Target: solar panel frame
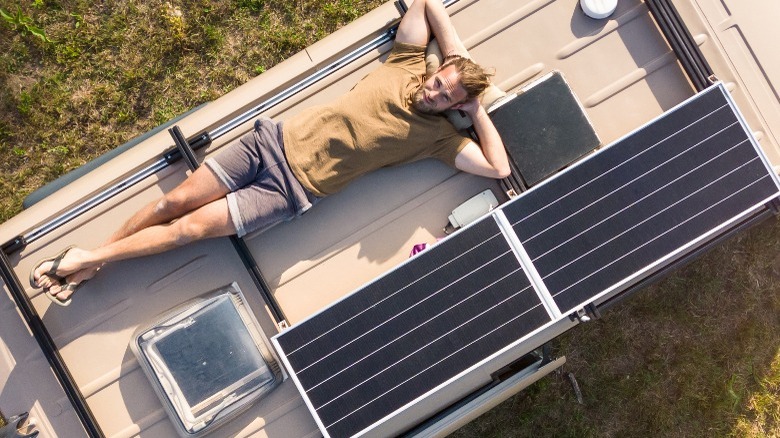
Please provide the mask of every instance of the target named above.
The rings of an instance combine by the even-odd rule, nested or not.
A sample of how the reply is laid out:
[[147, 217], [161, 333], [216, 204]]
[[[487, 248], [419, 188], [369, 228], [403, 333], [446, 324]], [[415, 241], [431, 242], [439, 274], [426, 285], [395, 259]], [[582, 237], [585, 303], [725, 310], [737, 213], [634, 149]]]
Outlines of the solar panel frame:
[[[486, 217], [402, 264], [359, 289], [360, 294], [353, 293], [294, 327], [308, 330], [313, 319], [325, 321], [326, 327], [300, 337], [284, 338], [288, 331], [274, 337], [272, 341], [324, 435], [340, 436], [365, 433], [388, 418], [463, 375], [487, 360], [552, 323], [553, 319], [527, 277], [517, 256], [496, 220], [491, 217]], [[331, 374], [325, 381], [309, 380], [304, 374], [321, 363], [296, 358], [295, 354], [305, 349], [320, 350], [318, 343], [325, 335], [337, 338], [355, 332], [362, 341], [374, 334], [372, 328], [363, 326], [360, 319], [372, 319], [369, 313], [376, 309], [372, 304], [361, 304], [354, 316], [328, 315], [335, 309], [349, 309], [352, 301], [364, 295], [374, 295], [376, 301], [386, 308], [398, 307], [391, 301], [399, 294], [410, 292], [415, 293], [413, 284], [424, 279], [426, 287], [430, 286], [431, 276], [419, 275], [409, 287], [398, 287], [390, 294], [380, 292], [382, 283], [410, 269], [420, 270], [426, 260], [444, 257], [457, 259], [470, 250], [490, 263], [502, 258], [514, 271], [490, 277], [484, 268], [465, 272], [458, 265], [449, 270], [461, 281], [473, 275], [474, 281], [490, 283], [477, 288], [464, 287], [458, 292], [466, 297], [461, 301], [450, 298], [443, 300], [447, 306], [455, 307], [479, 294], [491, 296], [487, 304], [456, 308], [457, 316], [450, 315], [434, 328], [449, 331], [437, 334], [430, 343], [445, 342], [461, 346], [429, 355], [435, 362], [415, 373], [396, 371], [405, 367], [401, 362], [409, 359], [418, 349], [380, 369], [388, 361], [377, 358], [374, 364], [363, 360], [397, 340], [393, 338], [367, 356], [357, 357], [349, 351], [349, 346], [334, 346], [324, 357], [336, 355], [340, 357], [322, 365], [316, 375]], [[381, 417], [372, 416], [370, 421], [361, 420], [352, 412], [346, 412], [334, 402], [343, 396], [366, 399], [366, 405], [377, 402], [376, 393], [388, 399], [399, 385], [394, 382], [382, 391], [377, 389], [377, 375], [388, 372], [391, 366], [397, 379], [409, 385], [404, 399]], [[335, 387], [323, 389], [324, 394], [337, 394], [337, 398], [325, 399], [317, 391], [335, 375], [339, 377]], [[360, 362], [362, 380], [357, 380], [345, 366], [351, 361]], [[476, 360], [463, 365], [458, 356], [463, 350]], [[511, 302], [524, 303], [518, 309], [528, 308], [525, 313], [512, 310]], [[431, 376], [433, 367], [447, 369], [439, 377]], [[450, 319], [463, 322], [452, 330], [447, 329]], [[449, 285], [442, 287], [434, 286], [432, 296], [445, 290]], [[376, 323], [376, 328], [389, 324], [392, 319], [382, 320]], [[473, 329], [476, 319], [490, 322]], [[346, 430], [339, 423], [348, 417], [350, 425]], [[339, 389], [345, 380], [356, 386]], [[471, 334], [478, 336], [479, 341], [465, 339]], [[378, 343], [367, 340], [365, 345], [372, 348]], [[462, 251], [452, 251], [453, 244], [462, 247]], [[488, 343], [493, 338], [498, 338], [499, 345]], [[374, 341], [381, 340], [384, 333], [380, 331]], [[401, 356], [405, 354], [395, 347], [393, 352]], [[484, 352], [476, 355], [469, 353], [476, 349]], [[398, 314], [413, 313], [404, 308]], [[365, 429], [353, 429], [357, 423]], [[365, 370], [376, 367], [377, 373]], [[399, 379], [398, 374], [412, 377]], [[430, 297], [419, 297], [420, 303]], [[474, 233], [479, 238], [469, 240]], [[492, 242], [493, 248], [484, 248]]]
[[[584, 306], [619, 290], [660, 270], [672, 259], [707, 242], [762, 208], [766, 208], [767, 203], [778, 198], [780, 191], [780, 182], [747, 126], [741, 114], [723, 85], [718, 84], [683, 102], [647, 124], [637, 129], [572, 166], [565, 172], [540, 184], [501, 207], [486, 217], [458, 232], [438, 245], [417, 257], [406, 262], [333, 305], [273, 338], [273, 342], [318, 425], [325, 436], [346, 434], [359, 436], [373, 430], [387, 420], [411, 407], [456, 379], [485, 364], [503, 352], [518, 345], [551, 325], [564, 320], [569, 314]], [[557, 285], [553, 285], [551, 294], [545, 276], [545, 266], [537, 266], [537, 249], [527, 245], [523, 237], [524, 229], [517, 230], [516, 209], [528, 209], [533, 216], [544, 209], [535, 204], [534, 197], [543, 195], [547, 192], [554, 191], [556, 185], [562, 181], [561, 175], [574, 175], [591, 167], [599, 168], [609, 164], [610, 154], [615, 145], [623, 144], [643, 131], [657, 129], [666, 121], [681, 122], [669, 116], [693, 105], [708, 100], [724, 100], [718, 104], [721, 110], [730, 110], [729, 114], [737, 119], [731, 126], [737, 126], [737, 133], [745, 136], [741, 144], [748, 141], [750, 154], [755, 154], [749, 163], [759, 160], [759, 165], [754, 172], [760, 171], [763, 179], [769, 178], [771, 183], [765, 196], [760, 194], [759, 199], [752, 198], [748, 205], [742, 205], [723, 221], [697, 234], [676, 247], [672, 247], [661, 257], [652, 260], [640, 269], [603, 288], [597, 288], [586, 296], [563, 302], [556, 298]], [[310, 398], [309, 389], [316, 390], [317, 386], [329, 383], [321, 382], [314, 385], [301, 376], [309, 366], [302, 368], [298, 359], [291, 359], [290, 355], [300, 348], [306, 348], [302, 340], [288, 342], [281, 339], [287, 337], [293, 338], [299, 335], [310, 340], [312, 334], [305, 335], [307, 322], [314, 319], [336, 318], [329, 322], [334, 328], [314, 332], [315, 338], [312, 342], [344, 324], [356, 322], [351, 318], [344, 320], [343, 316], [325, 314], [333, 309], [361, 296], [377, 295], [371, 288], [399, 272], [407, 270], [434, 254], [445, 252], [448, 246], [453, 246], [455, 242], [466, 239], [465, 247], [470, 248], [478, 248], [497, 236], [502, 236], [501, 245], [509, 245], [494, 260], [504, 256], [516, 258], [518, 268], [526, 277], [528, 284], [534, 291], [539, 303], [534, 308], [543, 309], [546, 316], [544, 321], [536, 321], [534, 327], [519, 338], [505, 345], [497, 351], [488, 352], [454, 376], [448, 374], [448, 379], [437, 381], [437, 385], [425, 387], [423, 393], [415, 393], [413, 399], [406, 399], [392, 403], [379, 415], [358, 421], [356, 428], [336, 428], [332, 426], [350, 416], [354, 412], [326, 413], [329, 424], [323, 424], [321, 416], [324, 407], [336, 400], [312, 393]], [[469, 242], [467, 238], [474, 230], [486, 226], [495, 228], [490, 238], [482, 242], [475, 241]], [[374, 402], [412, 379], [416, 375], [383, 391], [367, 396], [367, 405]], [[706, 171], [701, 175], [686, 173], [681, 176], [670, 178], [661, 178], [662, 182], [669, 181], [663, 187], [670, 186], [683, 178], [700, 179], [706, 176]], [[344, 354], [344, 361], [351, 360], [346, 347], [338, 347], [329, 352], [322, 360], [333, 354]], [[699, 157], [693, 161], [709, 163], [730, 152], [726, 151], [717, 153], [712, 157]], [[356, 325], [353, 329], [360, 333], [370, 333], [373, 329], [369, 326]], [[722, 141], [731, 138], [719, 131], [712, 137]], [[352, 382], [359, 384], [348, 390], [362, 393], [363, 389], [356, 391], [358, 387], [367, 381], [364, 375], [363, 381]], [[417, 273], [415, 282], [432, 279], [421, 273]], [[440, 362], [460, 350], [448, 354], [448, 350], [444, 350], [436, 357], [445, 357]], [[321, 391], [326, 395], [338, 392], [337, 388], [325, 388]], [[641, 201], [653, 196], [654, 192], [637, 195]], [[374, 304], [363, 303], [357, 307], [370, 310]], [[493, 254], [497, 249], [484, 247], [484, 252]], [[736, 195], [732, 194], [721, 196], [726, 200]], [[567, 245], [571, 242], [564, 239], [559, 245]], [[711, 186], [717, 183], [717, 178], [706, 185]], [[641, 225], [654, 217], [650, 217], [638, 223]], [[335, 423], [331, 423], [338, 415], [343, 415]], [[396, 360], [392, 367], [407, 357]], [[647, 149], [639, 143], [639, 151]], [[557, 202], [563, 198], [547, 198]], [[615, 216], [608, 216], [605, 220], [612, 220]], [[382, 306], [389, 306], [392, 302], [385, 302]], [[699, 216], [708, 210], [704, 210], [693, 217]], [[746, 153], [743, 146], [739, 153]], [[571, 190], [565, 190], [564, 194], [570, 194]], [[678, 225], [669, 230], [679, 229]], [[696, 196], [697, 192], [693, 192], [690, 196]], [[368, 342], [369, 347], [376, 342]], [[668, 208], [674, 207], [674, 201]], [[630, 227], [623, 234], [630, 232]], [[586, 281], [586, 277], [578, 281]], [[343, 391], [338, 397], [344, 396]], [[626, 163], [620, 162], [620, 167]], [[704, 108], [710, 107], [705, 103]], [[743, 175], [737, 171], [736, 175]], [[695, 130], [694, 135], [700, 132]], [[374, 374], [367, 378], [372, 379]], [[640, 184], [638, 191], [642, 189]], [[375, 304], [379, 305], [383, 300]], [[316, 367], [316, 363], [310, 366]]]
[[[704, 91], [679, 104], [652, 121], [631, 132], [573, 166], [564, 173], [533, 188], [516, 199], [502, 207], [519, 236], [520, 243], [525, 247], [534, 266], [559, 307], [562, 314], [569, 314], [604, 296], [626, 288], [647, 274], [663, 267], [668, 262], [681, 254], [733, 225], [778, 197], [779, 183], [778, 178], [748, 127], [743, 117], [723, 84], [718, 83]], [[661, 257], [635, 269], [631, 275], [627, 275], [607, 286], [590, 286], [598, 293], [583, 293], [580, 300], [561, 300], [558, 285], [548, 279], [551, 275], [540, 261], [541, 257], [533, 243], [528, 243], [542, 233], [537, 233], [530, 237], [524, 234], [524, 227], [535, 227], [526, 223], [520, 226], [512, 210], [517, 207], [524, 209], [529, 216], [539, 215], [540, 221], [547, 220], [547, 215], [556, 214], [547, 206], [559, 206], [562, 200], [567, 198], [566, 205], [576, 210], [576, 202], [571, 199], [582, 194], [579, 190], [593, 182], [594, 175], [581, 176], [581, 181], [572, 183], [564, 181], [579, 172], [586, 171], [595, 164], [611, 170], [610, 166], [621, 167], [628, 162], [620, 159], [611, 164], [609, 155], [617, 149], [635, 147], [639, 153], [629, 159], [638, 161], [640, 156], [648, 151], [648, 146], [640, 143], [648, 139], [655, 141], [652, 135], [638, 140], [636, 145], [625, 145], [629, 140], [636, 139], [638, 134], [649, 129], [661, 129], [664, 121], [685, 124], [686, 120], [676, 119], [670, 114], [677, 114], [707, 100], [717, 103], [718, 109], [733, 120], [728, 129], [732, 129], [740, 135], [743, 143], [741, 153], [750, 153], [753, 161], [754, 171], [760, 171], [770, 192], [729, 216], [729, 220], [713, 226], [685, 244], [671, 250]], [[595, 264], [616, 255], [608, 248], [602, 246], [605, 256], [591, 258]], [[577, 253], [570, 239], [559, 244], [569, 252]], [[590, 194], [595, 197], [611, 195], [609, 184], [602, 184], [604, 193]], [[719, 142], [726, 139], [723, 129], [710, 136]], [[556, 191], [556, 185], [560, 185], [561, 197], [545, 196], [546, 191]], [[587, 274], [567, 275], [581, 282], [588, 281]], [[616, 222], [614, 217], [609, 217], [607, 222], [597, 224], [612, 228]], [[576, 233], [579, 228], [567, 222], [565, 232]], [[626, 176], [635, 182], [638, 178], [634, 173], [629, 172]], [[552, 254], [552, 249], [543, 253], [543, 257]], [[700, 109], [706, 110], [711, 107], [705, 103]], [[600, 178], [610, 170], [595, 175]], [[701, 134], [704, 130], [696, 130], [694, 134]], [[637, 236], [623, 236], [628, 240]], [[594, 215], [589, 215], [585, 220], [591, 220]], [[716, 154], [716, 158], [728, 152]], [[588, 206], [595, 203], [582, 202]], [[673, 179], [669, 185], [678, 181]], [[579, 213], [575, 212], [566, 219]], [[745, 176], [741, 172], [737, 176]], [[613, 264], [619, 261], [609, 261]], [[554, 225], [564, 223], [560, 221]]]

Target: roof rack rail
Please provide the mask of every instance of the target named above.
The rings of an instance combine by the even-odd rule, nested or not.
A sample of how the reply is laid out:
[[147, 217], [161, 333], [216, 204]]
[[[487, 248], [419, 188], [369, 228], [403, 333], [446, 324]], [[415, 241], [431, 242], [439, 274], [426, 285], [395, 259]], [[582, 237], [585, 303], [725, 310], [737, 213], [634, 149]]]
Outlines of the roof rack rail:
[[[238, 254], [270, 311], [279, 330], [282, 331], [288, 327], [288, 323], [283, 311], [277, 300], [274, 297], [260, 270], [258, 265], [243, 239], [235, 235], [231, 235], [230, 240]], [[189, 168], [192, 171], [196, 170], [199, 166], [192, 149], [185, 139], [181, 130], [176, 124], [168, 130], [175, 143], [180, 154], [184, 157]]]
[[[398, 25], [396, 22], [378, 36], [299, 81], [220, 126], [209, 132], [203, 132], [186, 141], [193, 150], [200, 149], [245, 123], [257, 117], [262, 113], [278, 105], [314, 84], [333, 74], [359, 57], [368, 53], [395, 38]], [[3, 247], [15, 251], [23, 249], [27, 244], [35, 241], [93, 208], [136, 184], [146, 178], [164, 169], [182, 158], [178, 148], [172, 148], [151, 164], [94, 195], [43, 224], [3, 245]], [[457, 2], [459, 0], [444, 0], [445, 7]]]
[[662, 32], [679, 60], [684, 70], [693, 84], [697, 91], [701, 91], [713, 84], [710, 78], [714, 75], [712, 70], [671, 1], [667, 0], [644, 0], [647, 6]]
[[91, 438], [101, 438], [105, 436], [99, 426], [97, 421], [62, 358], [50, 334], [32, 304], [12, 266], [5, 250], [1, 250], [0, 255], [0, 277], [5, 284], [20, 312], [24, 317], [25, 323], [32, 333], [53, 371], [54, 375], [71, 403], [87, 435]]

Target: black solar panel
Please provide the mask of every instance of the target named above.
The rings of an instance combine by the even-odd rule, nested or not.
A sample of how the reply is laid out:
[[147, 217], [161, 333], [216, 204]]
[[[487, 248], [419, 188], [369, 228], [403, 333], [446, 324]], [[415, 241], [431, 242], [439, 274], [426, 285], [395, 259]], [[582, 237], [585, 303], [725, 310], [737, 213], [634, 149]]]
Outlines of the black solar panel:
[[635, 132], [536, 190], [526, 193], [520, 202], [514, 202], [503, 209], [557, 305], [564, 314], [592, 300], [595, 296], [659, 262], [732, 219], [777, 195], [778, 188], [721, 87], [712, 87], [689, 103], [665, 115], [655, 122]]
[[326, 431], [330, 436], [349, 436], [369, 427], [391, 413], [454, 377], [551, 320], [494, 220], [488, 217], [476, 225], [420, 254], [414, 259], [312, 318], [279, 335], [275, 340], [285, 355], [300, 385]]
[[778, 184], [722, 85], [710, 88], [651, 123], [501, 207], [496, 213], [477, 222], [309, 319], [276, 336], [273, 340], [325, 436], [347, 436], [364, 433], [502, 350], [630, 280], [649, 275], [665, 261], [710, 238], [714, 239], [722, 229], [779, 196]]

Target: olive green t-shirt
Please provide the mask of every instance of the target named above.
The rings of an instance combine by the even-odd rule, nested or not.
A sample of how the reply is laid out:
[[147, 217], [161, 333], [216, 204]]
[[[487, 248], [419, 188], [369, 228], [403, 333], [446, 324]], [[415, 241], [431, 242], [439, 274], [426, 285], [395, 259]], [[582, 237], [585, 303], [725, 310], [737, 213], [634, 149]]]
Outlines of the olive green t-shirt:
[[316, 195], [323, 196], [335, 193], [359, 176], [382, 167], [401, 164], [429, 157], [437, 158], [452, 166], [456, 156], [470, 140], [459, 134], [444, 116], [419, 113], [411, 107], [413, 94], [425, 81], [424, 46], [396, 43], [385, 63], [363, 79], [350, 91], [331, 103], [307, 109], [283, 122], [283, 138], [285, 151], [290, 168], [303, 186]]

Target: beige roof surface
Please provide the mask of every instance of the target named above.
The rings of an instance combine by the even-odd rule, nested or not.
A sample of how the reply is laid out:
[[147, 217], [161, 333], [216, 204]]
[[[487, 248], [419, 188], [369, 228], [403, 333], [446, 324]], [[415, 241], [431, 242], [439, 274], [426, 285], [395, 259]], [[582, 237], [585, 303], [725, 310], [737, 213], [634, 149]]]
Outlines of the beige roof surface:
[[[72, 306], [63, 309], [52, 305], [39, 291], [30, 289], [25, 278], [35, 262], [69, 244], [90, 247], [100, 244], [128, 215], [185, 179], [187, 166], [180, 163], [160, 172], [119, 195], [63, 225], [10, 256], [11, 263], [105, 434], [112, 437], [174, 437], [172, 426], [128, 345], [135, 328], [163, 311], [200, 294], [235, 281], [240, 285], [269, 338], [277, 331], [261, 299], [244, 268], [227, 238], [193, 244], [161, 255], [111, 264], [81, 289]], [[495, 84], [509, 92], [555, 69], [563, 73], [604, 143], [612, 142], [692, 95], [694, 90], [641, 0], [621, 0], [613, 17], [600, 22], [583, 16], [575, 0], [461, 0], [449, 8], [455, 26], [475, 59], [496, 69]], [[368, 175], [297, 220], [246, 241], [291, 323], [297, 322], [405, 260], [413, 244], [440, 238], [450, 210], [486, 188], [502, 191], [495, 182], [456, 172], [438, 162], [425, 161]], [[775, 166], [780, 165], [780, 62], [773, 37], [780, 6], [775, 0], [748, 2], [736, 0], [695, 0], [674, 2], [718, 77], [731, 89], [746, 118]], [[11, 412], [29, 410], [38, 418], [43, 437], [81, 436], [81, 425], [9, 295], [0, 293], [0, 406]], [[381, 33], [399, 15], [390, 2], [178, 123], [187, 135], [217, 126], [333, 60], [339, 54]], [[0, 226], [0, 242], [25, 234], [61, 211], [115, 182], [119, 177], [144, 166], [173, 144], [164, 131]], [[291, 381], [287, 381], [265, 398], [213, 436], [319, 436], [318, 430]], [[381, 61], [389, 47], [387, 43], [265, 114], [279, 119], [343, 93]], [[210, 155], [248, 129], [247, 123], [207, 148]]]

